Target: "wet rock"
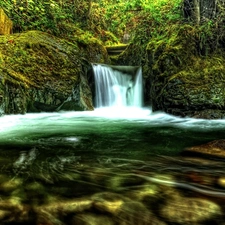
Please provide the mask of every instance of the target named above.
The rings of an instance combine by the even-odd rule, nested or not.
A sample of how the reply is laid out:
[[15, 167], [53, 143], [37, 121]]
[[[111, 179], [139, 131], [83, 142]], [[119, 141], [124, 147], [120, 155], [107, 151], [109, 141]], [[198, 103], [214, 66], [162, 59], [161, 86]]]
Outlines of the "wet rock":
[[130, 188], [128, 187], [141, 185], [146, 181], [142, 177], [136, 176], [133, 174], [120, 174], [118, 175], [113, 177], [107, 181], [107, 184], [106, 184], [109, 189], [115, 191], [122, 191], [128, 189]]
[[105, 193], [99, 193], [92, 196], [93, 204], [94, 207], [98, 210], [103, 213], [109, 213], [114, 215], [118, 212], [125, 201], [129, 201], [130, 200], [122, 195], [108, 192], [103, 192]]
[[[84, 211], [92, 209], [91, 208], [93, 203], [91, 200], [85, 199], [76, 199], [68, 201], [60, 199], [56, 200], [55, 198], [52, 202], [46, 205], [44, 205], [38, 206], [34, 208], [36, 213], [37, 214], [40, 221], [44, 219], [42, 218], [48, 218], [48, 220], [56, 219], [57, 221], [57, 218], [65, 217], [70, 214], [74, 214], [81, 213]], [[58, 223], [60, 224], [60, 220]]]
[[1, 181], [0, 186], [0, 191], [2, 191], [6, 193], [8, 193], [13, 191], [21, 186], [22, 186], [22, 180], [18, 178], [16, 178], [8, 180], [8, 179], [3, 177], [2, 175], [0, 178]]
[[46, 191], [44, 187], [44, 186], [37, 182], [32, 182], [34, 183], [30, 183], [25, 186], [25, 190], [27, 197], [26, 201], [27, 201], [31, 204], [42, 204], [46, 202], [48, 196]]
[[89, 213], [85, 214], [79, 214], [73, 217], [73, 218], [70, 224], [73, 225], [113, 225], [115, 224], [112, 219], [112, 218], [102, 215], [97, 215]]
[[29, 221], [29, 215], [30, 209], [28, 206], [24, 205], [21, 203], [21, 199], [13, 197], [14, 198], [12, 198], [5, 200], [1, 200], [0, 203], [0, 218], [1, 222], [5, 222], [10, 223], [8, 222], [13, 222], [18, 221], [16, 222], [21, 223]]
[[86, 66], [82, 61], [78, 46], [74, 43], [60, 39], [43, 32], [37, 31], [29, 31], [24, 33], [9, 35], [6, 37], [0, 37], [0, 69], [2, 76], [0, 80], [0, 107], [5, 114], [14, 114], [30, 112], [50, 112], [62, 110], [93, 110], [92, 98], [92, 94], [90, 89], [86, 72]]
[[221, 216], [221, 208], [215, 203], [211, 201], [205, 199], [191, 198], [181, 197], [178, 199], [172, 199], [165, 204], [162, 208], [160, 213], [163, 218], [167, 221], [174, 223], [178, 223], [187, 225], [197, 223], [201, 223], [205, 221], [214, 219], [222, 217]]
[[139, 189], [133, 190], [127, 192], [127, 196], [128, 196], [132, 199], [134, 199], [138, 201], [142, 201], [146, 199], [147, 197], [150, 201], [150, 198], [152, 201], [156, 200], [157, 194], [159, 194], [159, 190], [156, 184], [151, 184], [147, 183], [139, 187]]
[[225, 140], [223, 139], [219, 140], [217, 140], [204, 144], [198, 146], [194, 146], [189, 148], [186, 148], [182, 153], [183, 156], [196, 156], [205, 158], [210, 159], [221, 159], [221, 158], [225, 159]]
[[165, 223], [154, 216], [142, 203], [133, 201], [129, 201], [131, 202], [127, 202], [122, 205], [121, 206], [116, 218], [117, 224], [122, 225], [165, 225]]

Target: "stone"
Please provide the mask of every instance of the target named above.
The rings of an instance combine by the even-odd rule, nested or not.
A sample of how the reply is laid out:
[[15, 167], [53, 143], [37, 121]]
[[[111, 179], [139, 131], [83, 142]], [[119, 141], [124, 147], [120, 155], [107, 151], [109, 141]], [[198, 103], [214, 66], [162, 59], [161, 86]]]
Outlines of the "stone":
[[44, 218], [45, 216], [52, 215], [48, 218], [57, 218], [63, 215], [64, 216], [66, 216], [72, 213], [81, 213], [87, 210], [90, 210], [92, 206], [93, 202], [91, 200], [85, 199], [75, 199], [73, 200], [54, 200], [53, 202], [48, 204], [35, 207], [35, 211], [39, 218]]
[[29, 220], [29, 216], [30, 208], [27, 206], [21, 203], [21, 199], [15, 197], [11, 197], [10, 199], [3, 200], [3, 198], [0, 202], [0, 218], [1, 222], [11, 222], [9, 223], [16, 221], [21, 224], [24, 222]]
[[113, 219], [107, 216], [101, 215], [97, 215], [89, 213], [85, 214], [79, 214], [73, 217], [71, 224], [72, 225], [114, 225]]
[[139, 202], [134, 201], [130, 200], [130, 202], [127, 202], [122, 205], [119, 210], [116, 218], [117, 224], [122, 225], [167, 225], [162, 221], [161, 221], [152, 214], [151, 211], [148, 210], [145, 205]]
[[13, 25], [12, 21], [8, 18], [3, 9], [0, 8], [0, 35], [4, 35], [11, 34], [12, 32]]
[[0, 107], [4, 114], [23, 114], [29, 112], [40, 112], [69, 111], [76, 111], [93, 110], [92, 93], [88, 81], [87, 75], [84, 68], [83, 62], [80, 55], [78, 46], [74, 43], [65, 41], [64, 39], [60, 39], [43, 32], [37, 31], [30, 31], [22, 33], [5, 36], [0, 36], [0, 62], [0, 70], [2, 78], [0, 82]]
[[141, 201], [147, 198], [153, 200], [151, 201], [155, 201], [158, 193], [158, 188], [156, 184], [149, 184], [147, 183], [145, 184], [138, 188], [140, 189], [128, 191], [128, 196], [132, 199], [134, 199], [138, 201]]
[[211, 201], [206, 199], [194, 198], [181, 197], [176, 199], [172, 199], [166, 202], [167, 203], [163, 206], [162, 206], [160, 214], [167, 221], [168, 221], [172, 223], [178, 223], [187, 225], [191, 225], [197, 223], [201, 223], [205, 221], [214, 219], [218, 218], [219, 219], [222, 215], [220, 206], [215, 203]]
[[200, 156], [203, 158], [211, 159], [214, 158], [216, 159], [221, 158], [225, 159], [225, 139], [221, 139], [219, 140], [215, 140], [211, 142], [204, 144], [196, 146], [190, 147], [191, 148], [186, 148], [182, 153], [183, 156]]
[[115, 191], [121, 191], [130, 187], [131, 186], [137, 186], [142, 185], [145, 181], [145, 179], [139, 176], [135, 176], [134, 174], [121, 174], [114, 176], [108, 180], [107, 184], [106, 184], [109, 189]]
[[22, 183], [23, 183], [21, 179], [17, 178], [13, 179], [7, 181], [0, 184], [0, 190], [7, 193], [7, 192], [11, 192], [20, 187], [21, 185], [22, 187]]
[[109, 213], [115, 215], [120, 209], [121, 205], [123, 205], [125, 201], [128, 201], [129, 199], [119, 194], [112, 193], [108, 192], [102, 192], [104, 193], [99, 193], [92, 196], [93, 204], [94, 207], [101, 212], [105, 213]]

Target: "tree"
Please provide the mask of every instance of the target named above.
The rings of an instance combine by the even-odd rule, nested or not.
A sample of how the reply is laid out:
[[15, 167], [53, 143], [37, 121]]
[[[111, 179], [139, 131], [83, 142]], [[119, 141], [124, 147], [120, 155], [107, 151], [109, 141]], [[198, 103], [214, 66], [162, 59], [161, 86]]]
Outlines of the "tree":
[[198, 25], [207, 21], [212, 20], [216, 20], [223, 9], [223, 8], [225, 4], [225, 0], [184, 0], [184, 13], [185, 17], [192, 20]]

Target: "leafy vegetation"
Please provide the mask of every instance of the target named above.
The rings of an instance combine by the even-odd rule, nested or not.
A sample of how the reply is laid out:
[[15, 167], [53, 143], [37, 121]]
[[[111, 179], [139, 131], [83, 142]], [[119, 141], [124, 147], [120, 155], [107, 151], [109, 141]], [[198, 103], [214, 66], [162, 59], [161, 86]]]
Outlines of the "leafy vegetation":
[[148, 26], [153, 26], [153, 23], [160, 23], [170, 19], [179, 19], [180, 15], [178, 8], [180, 4], [181, 0], [171, 0], [173, 1], [161, 0], [154, 1], [150, 0], [141, 0], [131, 1], [119, 0], [115, 1], [111, 0], [98, 0], [100, 1], [88, 0], [81, 1], [77, 0], [29, 0], [2, 0], [0, 6], [5, 10], [7, 14], [14, 22], [14, 32], [20, 32], [30, 30], [38, 30], [47, 32], [57, 36], [69, 36], [71, 33], [71, 27], [78, 27], [81, 29], [88, 30], [91, 34], [109, 44], [118, 43], [119, 41], [123, 41], [124, 34], [127, 33], [132, 36], [134, 29], [138, 27], [140, 22], [144, 23]]

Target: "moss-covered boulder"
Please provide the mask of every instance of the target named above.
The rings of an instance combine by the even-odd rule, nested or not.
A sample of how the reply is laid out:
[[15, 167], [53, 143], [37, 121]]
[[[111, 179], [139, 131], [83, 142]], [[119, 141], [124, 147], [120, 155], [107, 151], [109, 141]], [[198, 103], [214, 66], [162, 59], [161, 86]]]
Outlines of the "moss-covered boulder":
[[[30, 31], [24, 33], [0, 36], [0, 104], [1, 112], [9, 114], [14, 113], [39, 112], [44, 111], [73, 110], [93, 110], [92, 99], [92, 95], [88, 83], [88, 79], [86, 75], [89, 59], [76, 41], [72, 42], [57, 38], [46, 33], [38, 31]], [[95, 51], [99, 50], [99, 55], [102, 54], [100, 45], [93, 47]], [[94, 57], [93, 60], [98, 61]]]
[[161, 110], [168, 113], [180, 116], [186, 116], [191, 117], [213, 119], [225, 117], [225, 59], [222, 48], [220, 51], [213, 49], [214, 46], [209, 45], [213, 40], [209, 40], [210, 36], [206, 37], [204, 32], [201, 31], [201, 28], [187, 25], [176, 25], [170, 28], [170, 33], [167, 33], [163, 36], [151, 40], [148, 45], [147, 49], [148, 57], [146, 62], [150, 71], [147, 78], [151, 84], [148, 91], [151, 99], [152, 105], [154, 111]]

